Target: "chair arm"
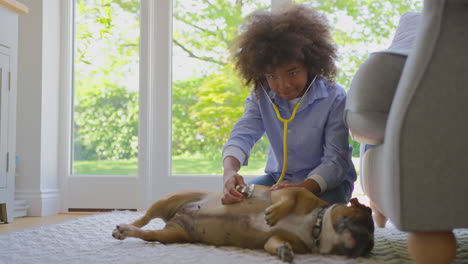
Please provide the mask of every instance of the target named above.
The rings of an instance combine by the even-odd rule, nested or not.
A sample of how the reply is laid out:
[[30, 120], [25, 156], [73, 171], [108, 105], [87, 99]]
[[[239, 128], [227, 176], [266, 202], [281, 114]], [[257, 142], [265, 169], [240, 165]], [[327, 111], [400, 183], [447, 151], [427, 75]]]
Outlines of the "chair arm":
[[386, 124], [390, 107], [407, 57], [404, 53], [388, 51], [372, 53], [366, 61], [362, 64], [351, 82], [344, 113], [344, 120], [349, 129], [353, 139], [362, 143], [371, 144], [379, 144], [383, 143]]

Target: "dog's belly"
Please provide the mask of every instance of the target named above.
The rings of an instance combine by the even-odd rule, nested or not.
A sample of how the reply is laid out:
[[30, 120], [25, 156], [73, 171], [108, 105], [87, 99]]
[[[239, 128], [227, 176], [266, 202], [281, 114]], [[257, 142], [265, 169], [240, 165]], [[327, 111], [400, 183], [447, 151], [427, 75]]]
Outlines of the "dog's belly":
[[304, 221], [309, 217], [303, 216], [289, 215], [282, 219], [273, 227], [266, 224], [263, 211], [258, 213], [230, 214], [207, 214], [193, 213], [189, 210], [184, 213], [179, 213], [171, 220], [182, 226], [190, 235], [194, 242], [220, 246], [234, 246], [246, 248], [262, 249], [269, 238], [274, 235], [278, 234], [292, 242], [295, 251], [303, 253], [308, 249], [304, 248], [304, 244], [311, 244], [311, 230], [312, 224], [308, 221]]
[[207, 244], [222, 246], [220, 245], [228, 245], [246, 248], [262, 248], [267, 240], [271, 235], [271, 228], [265, 224], [264, 224], [263, 228], [258, 228], [258, 222], [259, 218], [263, 224], [265, 222], [260, 218], [264, 218], [260, 214], [254, 215], [210, 215], [198, 214], [194, 215], [188, 215], [182, 216], [182, 217], [191, 222], [186, 226], [191, 236], [195, 241]]

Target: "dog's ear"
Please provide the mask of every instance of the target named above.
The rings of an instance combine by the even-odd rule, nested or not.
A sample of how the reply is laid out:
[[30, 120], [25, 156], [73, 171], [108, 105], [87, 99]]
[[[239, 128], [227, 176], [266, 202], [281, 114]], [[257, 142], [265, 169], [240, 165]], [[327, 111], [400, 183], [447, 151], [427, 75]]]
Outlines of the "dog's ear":
[[356, 206], [361, 205], [359, 202], [358, 198], [354, 197], [355, 198], [351, 198], [350, 201], [351, 205]]
[[368, 207], [363, 204], [362, 204], [359, 202], [358, 198], [355, 197], [351, 199], [350, 198], [350, 202], [352, 207], [356, 207], [359, 208], [364, 209], [370, 213], [371, 215], [372, 213], [372, 212], [371, 208]]

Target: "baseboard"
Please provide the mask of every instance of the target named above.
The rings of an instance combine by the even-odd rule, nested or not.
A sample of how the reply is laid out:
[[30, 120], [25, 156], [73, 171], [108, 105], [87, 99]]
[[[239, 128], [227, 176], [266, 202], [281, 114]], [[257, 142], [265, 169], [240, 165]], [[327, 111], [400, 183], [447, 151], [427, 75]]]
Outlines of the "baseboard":
[[27, 216], [44, 216], [56, 214], [60, 211], [60, 193], [58, 189], [48, 189], [46, 190], [37, 191], [35, 190], [16, 190], [15, 195], [15, 200], [26, 200], [29, 205], [27, 212]]
[[99, 208], [70, 208], [69, 207], [68, 212], [105, 212], [122, 211], [132, 211], [136, 212], [138, 210], [136, 209], [117, 209]]
[[14, 203], [13, 217], [16, 218], [20, 217], [27, 216], [27, 211], [29, 207], [27, 201], [23, 200], [15, 200]]

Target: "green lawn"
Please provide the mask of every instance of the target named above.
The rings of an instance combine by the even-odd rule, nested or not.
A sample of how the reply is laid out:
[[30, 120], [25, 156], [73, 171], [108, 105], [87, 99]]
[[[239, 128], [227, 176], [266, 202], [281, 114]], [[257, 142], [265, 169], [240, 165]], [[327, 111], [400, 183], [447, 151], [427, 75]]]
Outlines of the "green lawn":
[[[73, 174], [86, 175], [137, 175], [137, 160], [120, 160], [116, 161], [112, 160], [102, 160], [100, 161], [75, 161], [74, 163]], [[201, 158], [194, 158], [177, 156], [172, 159], [172, 174], [217, 175], [222, 175], [222, 166], [220, 160], [209, 160]], [[258, 160], [249, 160], [249, 166], [241, 168], [240, 175], [262, 175], [265, 164], [264, 161]], [[357, 171], [359, 168], [359, 158], [352, 158]]]
[[[74, 161], [73, 174], [84, 175], [137, 175], [137, 160], [100, 160], [96, 161]], [[194, 158], [177, 156], [172, 159], [172, 174], [218, 175], [222, 175], [222, 166], [220, 160], [209, 160], [201, 158]], [[240, 173], [244, 175], [263, 175], [264, 161], [249, 160], [249, 166], [241, 168]]]
[[73, 174], [84, 175], [137, 175], [137, 160], [135, 159], [133, 160], [108, 160], [86, 161], [75, 161], [73, 164]]
[[[85, 175], [137, 175], [137, 160], [126, 160], [114, 161], [107, 160], [103, 161], [74, 161], [74, 174]], [[222, 175], [221, 160], [212, 161], [201, 158], [193, 158], [177, 156], [173, 158], [173, 174], [215, 175]], [[240, 175], [263, 175], [264, 163], [263, 161], [249, 160], [249, 166], [241, 168]], [[353, 195], [359, 197], [360, 201], [368, 205], [368, 201], [361, 189], [358, 176]], [[353, 162], [359, 176], [359, 158], [353, 158]]]

